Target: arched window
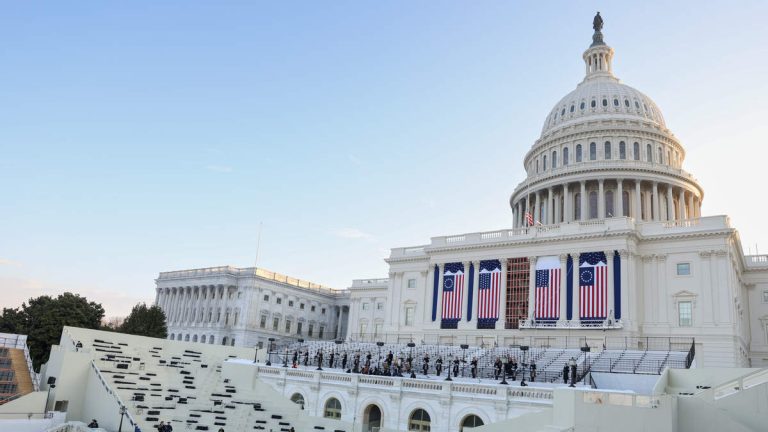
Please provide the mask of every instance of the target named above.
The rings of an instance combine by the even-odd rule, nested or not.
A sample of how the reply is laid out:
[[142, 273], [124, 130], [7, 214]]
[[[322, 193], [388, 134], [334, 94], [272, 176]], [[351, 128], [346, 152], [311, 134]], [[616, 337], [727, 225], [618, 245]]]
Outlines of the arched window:
[[171, 333], [170, 336], [170, 340], [175, 340], [175, 334]]
[[626, 158], [626, 145], [624, 141], [620, 141], [619, 146], [619, 156], [621, 160], [625, 160]]
[[581, 144], [578, 144], [576, 147], [576, 162], [582, 162], [582, 148]]
[[630, 107], [630, 103], [628, 99], [624, 99], [624, 101], [625, 107], [629, 108]]
[[342, 409], [341, 404], [338, 399], [332, 397], [327, 400], [325, 404], [324, 411], [324, 418], [341, 419]]
[[475, 415], [469, 415], [463, 419], [460, 425], [460, 432], [464, 432], [464, 428], [472, 428], [477, 427], [485, 425], [482, 420], [479, 416]]
[[585, 108], [585, 103], [583, 102], [581, 102], [580, 106], [580, 110], [584, 110]]
[[214, 337], [212, 334], [209, 339], [209, 344], [214, 344], [215, 340], [214, 341]]
[[189, 334], [186, 334], [184, 338], [184, 341], [187, 342], [191, 339], [190, 338]]
[[661, 164], [662, 162], [663, 164], [663, 150], [660, 146], [658, 149], [658, 158], [657, 162]]
[[574, 207], [573, 205], [574, 211], [574, 220], [580, 220], [581, 218], [581, 194], [579, 193], [575, 193], [574, 196]]
[[539, 173], [539, 161], [537, 158], [536, 163], [536, 173]]
[[611, 142], [607, 140], [604, 144], [604, 157], [607, 161], [608, 160], [612, 159], [612, 149]]
[[638, 161], [640, 160], [640, 156], [639, 143], [637, 142], [636, 141], [633, 145], [633, 159]]
[[618, 98], [614, 98], [613, 102], [615, 107], [618, 107], [620, 103], [619, 104], [619, 100]]
[[647, 144], [646, 151], [647, 155], [647, 162], [653, 162], [653, 157], [652, 148], [651, 144]]
[[607, 107], [608, 106], [608, 102], [606, 98], [603, 98], [602, 101], [602, 105], [603, 107]]
[[590, 155], [589, 153], [590, 160], [596, 160], [596, 143], [592, 142], [591, 144], [590, 142]]
[[543, 158], [543, 171], [546, 171], [547, 169], [547, 155], [544, 155]]
[[596, 107], [596, 102], [597, 101], [593, 100], [591, 102], [591, 107], [594, 108]]
[[552, 169], [553, 169], [557, 168], [557, 151], [553, 151], [552, 156]]
[[227, 340], [228, 340], [226, 336], [225, 335], [222, 339], [222, 345], [225, 345], [223, 346], [227, 345]]
[[431, 427], [431, 420], [429, 414], [425, 410], [421, 409], [417, 409], [412, 412], [409, 418], [408, 425], [408, 431], [430, 431]]
[[625, 191], [621, 194], [623, 195], [622, 200], [622, 212], [621, 216], [629, 216], [630, 214], [629, 207], [630, 203], [629, 192]]
[[573, 103], [570, 107], [570, 112], [573, 113], [575, 109], [575, 105]]
[[368, 431], [376, 431], [380, 430], [383, 422], [381, 409], [375, 404], [371, 404], [365, 408], [363, 418], [363, 430]]
[[596, 219], [598, 216], [598, 199], [597, 192], [593, 191], [589, 193], [589, 218], [592, 219]]
[[291, 396], [290, 400], [295, 403], [301, 406], [303, 410], [305, 405], [305, 400], [303, 396], [299, 393], [296, 393]]
[[605, 192], [605, 216], [608, 217], [614, 217], [615, 215], [614, 202], [614, 195], [613, 191], [609, 191], [611, 190]]
[[567, 166], [569, 162], [569, 148], [567, 147], [566, 146], [563, 150], [563, 166]]

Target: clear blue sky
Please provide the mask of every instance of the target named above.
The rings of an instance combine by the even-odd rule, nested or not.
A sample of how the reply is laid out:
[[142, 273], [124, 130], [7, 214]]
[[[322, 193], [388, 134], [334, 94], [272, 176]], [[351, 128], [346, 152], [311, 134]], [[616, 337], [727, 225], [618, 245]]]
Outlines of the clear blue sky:
[[251, 266], [255, 258], [259, 221], [264, 221], [259, 266], [339, 288], [348, 286], [352, 278], [387, 276], [384, 258], [391, 247], [428, 243], [431, 236], [496, 229], [511, 226], [508, 195], [523, 177], [521, 158], [533, 143], [550, 108], [583, 78], [581, 54], [591, 41], [591, 21], [596, 9], [605, 17], [605, 41], [615, 49], [614, 71], [624, 82], [645, 92], [659, 104], [671, 129], [689, 151], [685, 166], [705, 187], [704, 214], [730, 214], [746, 248], [757, 244], [768, 253], [764, 197], [768, 101], [768, 32], [768, 2], [514, 2], [510, 1], [246, 2], [135, 1], [127, 2], [3, 2], [0, 11], [0, 296], [0, 307], [17, 306], [30, 296], [72, 290], [105, 304], [108, 316], [124, 315], [136, 301], [154, 301], [154, 279], [160, 271], [222, 265]]

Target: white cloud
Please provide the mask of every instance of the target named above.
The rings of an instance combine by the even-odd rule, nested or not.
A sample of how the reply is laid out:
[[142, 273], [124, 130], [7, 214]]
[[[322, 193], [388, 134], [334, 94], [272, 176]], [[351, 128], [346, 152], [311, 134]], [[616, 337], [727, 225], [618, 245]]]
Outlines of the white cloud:
[[333, 234], [339, 237], [347, 239], [359, 239], [372, 241], [376, 238], [374, 236], [359, 229], [355, 228], [348, 227], [339, 229], [333, 232]]
[[8, 259], [0, 258], [0, 266], [2, 266], [21, 267], [22, 265], [20, 262]]
[[229, 173], [234, 171], [234, 170], [231, 166], [221, 165], [209, 165], [205, 168], [210, 171], [222, 173]]

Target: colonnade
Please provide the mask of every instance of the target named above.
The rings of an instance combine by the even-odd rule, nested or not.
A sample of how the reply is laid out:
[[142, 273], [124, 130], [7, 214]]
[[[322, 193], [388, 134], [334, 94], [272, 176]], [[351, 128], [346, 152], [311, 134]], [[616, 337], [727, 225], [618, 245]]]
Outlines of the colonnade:
[[671, 221], [700, 218], [701, 197], [697, 193], [678, 185], [656, 181], [617, 178], [613, 179], [583, 180], [575, 182], [565, 182], [561, 184], [534, 190], [523, 195], [513, 204], [513, 219], [515, 228], [528, 226], [525, 215], [529, 208], [536, 225], [541, 224], [546, 225], [612, 217], [631, 217], [638, 221]]

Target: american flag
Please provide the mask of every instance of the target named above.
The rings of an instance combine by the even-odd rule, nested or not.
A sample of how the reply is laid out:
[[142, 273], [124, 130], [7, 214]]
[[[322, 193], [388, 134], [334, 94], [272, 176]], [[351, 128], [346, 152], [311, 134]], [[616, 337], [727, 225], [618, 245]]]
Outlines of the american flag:
[[534, 224], [534, 219], [532, 213], [528, 212], [525, 213], [525, 219], [528, 227], [529, 226], [533, 226]]
[[538, 257], [536, 264], [535, 301], [535, 319], [559, 319], [560, 303], [561, 273], [559, 257], [554, 256], [547, 257]]
[[478, 300], [478, 320], [489, 319], [498, 319], [501, 272], [501, 266], [499, 260], [480, 261]]
[[604, 319], [607, 317], [608, 301], [608, 267], [606, 263], [606, 257], [604, 252], [593, 252], [591, 253], [581, 254], [579, 269], [579, 281], [580, 289], [579, 293], [580, 319]]
[[442, 306], [442, 313], [441, 318], [444, 320], [461, 320], [462, 299], [465, 277], [463, 263], [448, 263], [444, 265], [443, 283]]

